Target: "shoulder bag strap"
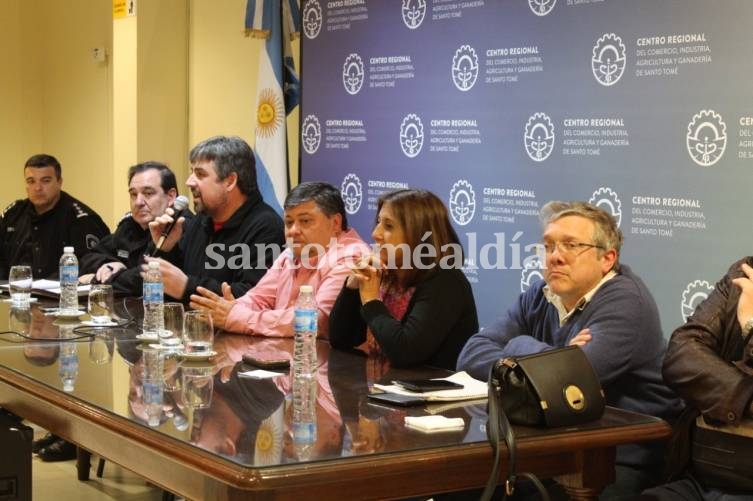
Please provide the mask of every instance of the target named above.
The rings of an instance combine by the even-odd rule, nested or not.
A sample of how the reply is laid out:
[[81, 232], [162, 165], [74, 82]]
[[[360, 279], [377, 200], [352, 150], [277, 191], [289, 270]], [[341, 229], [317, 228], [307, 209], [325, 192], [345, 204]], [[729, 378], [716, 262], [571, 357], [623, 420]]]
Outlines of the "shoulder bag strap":
[[[512, 368], [508, 366], [497, 368], [503, 361], [494, 363], [490, 370], [488, 381], [488, 427], [487, 434], [494, 456], [494, 461], [491, 473], [481, 497], [481, 501], [489, 501], [493, 494], [497, 483], [499, 464], [499, 450], [500, 430], [502, 430], [508, 450], [508, 472], [502, 501], [513, 495], [517, 479], [516, 470], [516, 440], [514, 431], [500, 403], [501, 383], [502, 377], [495, 377], [496, 370], [503, 374]], [[549, 494], [539, 479], [531, 473], [524, 472], [520, 475], [530, 479], [540, 494], [543, 501], [550, 501]]]

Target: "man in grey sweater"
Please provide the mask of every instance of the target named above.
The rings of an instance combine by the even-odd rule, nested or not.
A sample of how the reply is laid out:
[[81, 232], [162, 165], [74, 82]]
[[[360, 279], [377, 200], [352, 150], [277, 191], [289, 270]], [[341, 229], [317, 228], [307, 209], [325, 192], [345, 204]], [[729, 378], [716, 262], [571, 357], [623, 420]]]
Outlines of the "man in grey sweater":
[[[666, 349], [655, 300], [641, 279], [618, 261], [623, 236], [611, 215], [598, 207], [581, 202], [550, 202], [542, 208], [540, 217], [544, 228], [541, 247], [544, 280], [534, 284], [494, 323], [472, 337], [461, 352], [457, 369], [466, 371], [477, 378], [486, 379], [491, 366], [501, 358], [526, 355], [571, 345], [581, 346], [600, 379], [608, 405], [673, 420], [681, 408], [681, 403], [662, 381], [661, 366]], [[617, 454], [617, 482], [607, 489], [601, 499], [629, 499], [644, 488], [659, 481], [663, 463], [662, 444], [619, 446]]]

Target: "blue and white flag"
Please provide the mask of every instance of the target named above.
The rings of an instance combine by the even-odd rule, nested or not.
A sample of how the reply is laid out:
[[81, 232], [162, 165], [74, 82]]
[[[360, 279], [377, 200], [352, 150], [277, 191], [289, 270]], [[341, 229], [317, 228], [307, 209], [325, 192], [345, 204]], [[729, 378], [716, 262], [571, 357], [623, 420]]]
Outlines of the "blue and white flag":
[[290, 44], [290, 40], [299, 35], [300, 15], [298, 0], [248, 0], [245, 19], [246, 35], [266, 39], [265, 47], [260, 56], [259, 62], [257, 88], [257, 118], [254, 149], [257, 163], [257, 178], [260, 190], [265, 201], [282, 215], [282, 205], [289, 188], [286, 119], [287, 114], [298, 105], [300, 97], [300, 84], [294, 65]]

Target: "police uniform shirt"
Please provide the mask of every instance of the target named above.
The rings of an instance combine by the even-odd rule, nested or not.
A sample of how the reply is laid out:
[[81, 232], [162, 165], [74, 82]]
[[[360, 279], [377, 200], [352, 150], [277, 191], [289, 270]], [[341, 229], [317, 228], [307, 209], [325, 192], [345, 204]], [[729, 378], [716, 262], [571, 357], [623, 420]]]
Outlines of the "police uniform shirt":
[[143, 262], [143, 256], [152, 240], [149, 229], [143, 229], [133, 218], [129, 211], [119, 222], [114, 233], [104, 237], [98, 243], [80, 262], [80, 274], [95, 273], [103, 265], [110, 262], [120, 262], [128, 268], [137, 266]]
[[[117, 261], [123, 263], [126, 268], [113, 273], [106, 283], [110, 283], [113, 287], [113, 291], [116, 295], [125, 296], [140, 296], [143, 284], [140, 274], [141, 270], [140, 265], [144, 263], [144, 255], [151, 255], [154, 251], [154, 246], [149, 229], [143, 229], [133, 218], [129, 211], [120, 221], [114, 233], [101, 239], [98, 245], [80, 261], [80, 274], [95, 273], [104, 264]], [[189, 220], [193, 215], [188, 211], [184, 211], [183, 217]]]
[[98, 244], [99, 240], [110, 233], [108, 228], [99, 215], [90, 208], [61, 190], [60, 199], [54, 207], [41, 215], [37, 214], [32, 203], [28, 199], [16, 201], [4, 210], [0, 222], [0, 278], [6, 278], [10, 267], [17, 264], [31, 264], [34, 278], [57, 278], [59, 261], [64, 246], [72, 246], [79, 260]]

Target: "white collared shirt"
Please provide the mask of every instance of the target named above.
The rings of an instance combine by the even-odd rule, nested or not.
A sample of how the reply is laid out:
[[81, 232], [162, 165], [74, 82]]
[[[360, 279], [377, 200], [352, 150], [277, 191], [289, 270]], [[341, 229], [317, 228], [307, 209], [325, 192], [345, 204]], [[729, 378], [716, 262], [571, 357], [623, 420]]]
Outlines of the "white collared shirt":
[[559, 323], [560, 327], [564, 325], [570, 317], [576, 311], [582, 310], [593, 297], [600, 287], [609, 280], [616, 276], [618, 274], [613, 270], [611, 270], [589, 291], [582, 297], [578, 301], [570, 311], [567, 310], [560, 296], [551, 291], [548, 285], [543, 288], [543, 292], [547, 301], [557, 309], [559, 317]]

